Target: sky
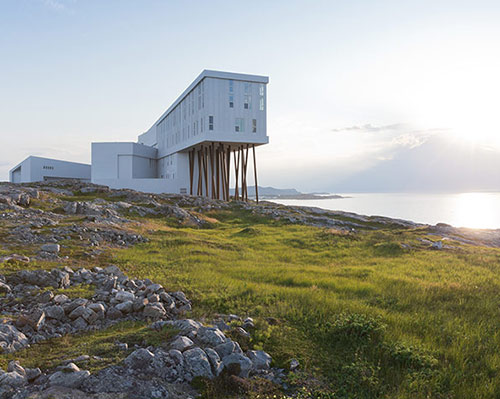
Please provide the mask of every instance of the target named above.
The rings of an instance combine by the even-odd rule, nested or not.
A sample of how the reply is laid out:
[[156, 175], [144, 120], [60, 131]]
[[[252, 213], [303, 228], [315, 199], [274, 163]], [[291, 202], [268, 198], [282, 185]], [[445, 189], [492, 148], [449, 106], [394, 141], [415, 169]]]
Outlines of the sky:
[[[295, 187], [301, 191], [323, 191], [374, 190], [373, 177], [394, 182], [383, 190], [435, 189], [443, 178], [449, 180], [454, 170], [443, 161], [465, 149], [475, 155], [464, 160], [463, 168], [476, 170], [446, 190], [500, 190], [500, 178], [489, 172], [487, 182], [478, 186], [475, 182], [493, 167], [492, 159], [500, 158], [500, 130], [497, 116], [500, 90], [500, 3], [496, 1], [366, 1], [276, 0], [272, 1], [68, 0], [0, 0], [0, 180], [8, 180], [8, 170], [30, 154], [89, 163], [91, 141], [136, 141], [137, 135], [147, 130], [204, 68], [270, 76], [268, 95], [268, 133], [271, 144], [258, 148], [259, 184], [283, 188]], [[400, 185], [417, 167], [423, 171], [416, 186]], [[421, 167], [428, 159], [440, 158], [439, 171]], [[425, 178], [430, 172], [437, 182], [426, 187]]]

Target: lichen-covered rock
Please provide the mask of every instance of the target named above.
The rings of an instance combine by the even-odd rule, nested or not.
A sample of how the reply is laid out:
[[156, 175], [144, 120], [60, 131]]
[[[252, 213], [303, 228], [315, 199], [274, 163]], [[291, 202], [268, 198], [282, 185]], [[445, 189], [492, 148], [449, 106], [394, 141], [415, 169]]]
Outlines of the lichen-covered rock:
[[183, 354], [188, 374], [190, 375], [186, 378], [189, 380], [197, 376], [209, 378], [213, 378], [213, 374], [212, 372], [210, 363], [206, 354], [201, 348], [195, 347], [197, 348], [190, 349], [184, 352]]
[[154, 358], [155, 355], [147, 349], [142, 348], [134, 351], [125, 359], [124, 363], [129, 367], [133, 369], [140, 370], [144, 370], [149, 367]]
[[214, 347], [223, 343], [226, 342], [227, 339], [222, 331], [215, 327], [201, 327], [198, 331], [197, 336], [200, 341], [209, 346]]
[[171, 349], [176, 349], [182, 352], [191, 348], [195, 345], [194, 344], [192, 340], [185, 336], [180, 336], [174, 340], [171, 344]]
[[272, 359], [270, 355], [265, 352], [261, 350], [251, 350], [246, 353], [247, 357], [252, 361], [252, 368], [256, 370], [269, 370]]
[[0, 323], [0, 352], [11, 353], [24, 347], [28, 345], [29, 341], [25, 334], [16, 329], [17, 328], [10, 324]]
[[246, 378], [249, 376], [250, 371], [252, 367], [252, 361], [247, 357], [242, 354], [234, 353], [227, 356], [222, 359], [224, 366], [230, 373], [238, 375], [239, 377]]

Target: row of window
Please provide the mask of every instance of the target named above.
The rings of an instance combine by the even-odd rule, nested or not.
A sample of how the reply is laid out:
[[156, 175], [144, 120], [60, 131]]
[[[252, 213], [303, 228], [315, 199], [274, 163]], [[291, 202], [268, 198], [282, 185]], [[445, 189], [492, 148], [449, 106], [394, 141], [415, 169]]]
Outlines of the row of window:
[[[251, 109], [252, 99], [251, 95], [249, 94], [250, 90], [250, 85], [247, 81], [244, 84], [244, 109]], [[229, 108], [234, 108], [234, 81], [229, 79], [229, 96], [228, 98]], [[259, 110], [262, 111], [264, 110], [264, 85], [260, 83], [259, 90]]]
[[[235, 121], [235, 132], [245, 132], [245, 119], [243, 118], [236, 118]], [[257, 121], [256, 119], [252, 119], [252, 124], [251, 129], [252, 133], [257, 133]]]
[[54, 167], [52, 166], [43, 166], [43, 169], [48, 170], [54, 170]]

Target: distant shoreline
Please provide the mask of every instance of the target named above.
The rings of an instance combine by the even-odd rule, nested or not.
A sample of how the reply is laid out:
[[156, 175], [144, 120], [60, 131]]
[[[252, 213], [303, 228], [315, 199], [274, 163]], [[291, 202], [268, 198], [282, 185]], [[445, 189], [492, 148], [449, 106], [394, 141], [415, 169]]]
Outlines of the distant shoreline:
[[273, 195], [262, 195], [260, 199], [270, 199], [277, 200], [275, 199], [281, 200], [285, 199], [286, 200], [290, 199], [305, 200], [313, 200], [332, 199], [336, 199], [349, 198], [343, 196], [334, 194], [328, 195], [322, 195], [302, 193], [297, 194], [293, 194]]

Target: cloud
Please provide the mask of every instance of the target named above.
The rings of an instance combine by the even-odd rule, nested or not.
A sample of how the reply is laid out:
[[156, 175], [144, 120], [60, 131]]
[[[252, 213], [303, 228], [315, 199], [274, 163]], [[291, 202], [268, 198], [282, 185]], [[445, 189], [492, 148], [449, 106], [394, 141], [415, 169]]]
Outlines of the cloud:
[[51, 9], [59, 11], [70, 11], [70, 7], [75, 4], [77, 0], [40, 0], [43, 5]]
[[349, 126], [347, 127], [335, 128], [330, 131], [334, 132], [359, 132], [361, 133], [372, 132], [389, 131], [400, 130], [408, 126], [408, 125], [400, 123], [395, 123], [397, 124], [393, 124], [378, 126], [370, 124], [360, 125]]

